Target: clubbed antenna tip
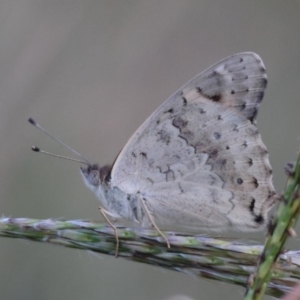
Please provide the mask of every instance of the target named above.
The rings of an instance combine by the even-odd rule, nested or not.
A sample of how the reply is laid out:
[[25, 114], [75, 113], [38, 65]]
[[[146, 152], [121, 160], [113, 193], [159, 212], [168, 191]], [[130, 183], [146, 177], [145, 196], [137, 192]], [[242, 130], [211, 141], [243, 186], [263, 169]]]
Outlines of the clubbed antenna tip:
[[31, 118], [29, 118], [28, 120], [29, 124], [30, 122], [31, 124], [36, 126], [36, 122]]
[[36, 147], [37, 146], [33, 146], [31, 147], [32, 151], [39, 152], [40, 152], [40, 148]]

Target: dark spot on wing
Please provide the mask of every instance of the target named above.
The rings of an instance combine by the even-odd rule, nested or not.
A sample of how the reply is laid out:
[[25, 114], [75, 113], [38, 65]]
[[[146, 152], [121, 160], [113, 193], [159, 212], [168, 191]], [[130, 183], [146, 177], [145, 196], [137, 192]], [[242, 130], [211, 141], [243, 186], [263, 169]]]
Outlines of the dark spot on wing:
[[250, 212], [254, 212], [254, 209], [256, 200], [253, 198], [252, 199], [249, 207], [250, 211]]
[[251, 158], [249, 158], [248, 161], [249, 166], [252, 166], [253, 164], [253, 159]]
[[239, 132], [238, 125], [236, 124], [234, 124], [234, 126], [232, 130], [236, 132]]
[[240, 110], [244, 110], [246, 107], [246, 103], [244, 103], [239, 106], [240, 108]]
[[147, 158], [147, 154], [145, 152], [141, 152], [140, 155], [146, 158]]
[[254, 123], [255, 120], [258, 112], [258, 109], [255, 107], [253, 107], [251, 115], [249, 118], [249, 121], [252, 123]]
[[[265, 73], [265, 68], [261, 66], [260, 69], [260, 73]], [[257, 61], [258, 63], [260, 62], [258, 61]]]
[[186, 139], [186, 140], [190, 140], [189, 141], [193, 139], [194, 137], [194, 133], [192, 131], [188, 130], [183, 130], [185, 131], [181, 132], [180, 136]]
[[152, 184], [154, 184], [154, 182], [151, 178], [147, 177], [147, 180]]
[[212, 157], [213, 159], [217, 157], [219, 151], [216, 149], [212, 149], [208, 151], [207, 152], [207, 153], [211, 159]]
[[198, 93], [204, 96], [205, 96], [205, 95], [200, 87], [197, 87], [196, 89]]
[[169, 133], [166, 131], [162, 129], [157, 132], [158, 136], [158, 141], [162, 141], [167, 145], [169, 145], [171, 137], [170, 133]]
[[186, 127], [188, 123], [189, 122], [183, 119], [179, 116], [175, 118], [174, 118], [172, 122], [173, 126], [174, 126], [180, 130], [180, 131], [185, 127]]
[[253, 198], [252, 197], [251, 202], [249, 206], [249, 209], [251, 213], [254, 217], [254, 221], [259, 224], [261, 224], [265, 222], [264, 218], [261, 213], [257, 215], [254, 212], [256, 200], [257, 199]]
[[240, 178], [239, 179], [238, 177], [237, 182], [240, 186], [243, 182], [244, 181]]
[[195, 146], [195, 151], [197, 152], [201, 152], [202, 149], [206, 147], [206, 144], [202, 141], [197, 141], [199, 142], [195, 143], [194, 148]]
[[259, 146], [258, 147], [260, 150], [261, 154], [266, 155], [268, 154], [268, 152], [267, 148]]
[[217, 132], [216, 131], [213, 135], [216, 140], [219, 140], [221, 137], [221, 133]]
[[215, 102], [219, 102], [221, 99], [222, 98], [220, 94], [215, 94], [217, 95], [209, 96], [208, 96], [210, 100], [214, 101]]
[[227, 159], [218, 159], [214, 164], [214, 168], [217, 167], [221, 170], [225, 168], [227, 161]]
[[263, 224], [264, 223], [264, 219], [262, 215], [260, 214], [256, 216], [255, 215], [254, 221], [259, 224]]
[[247, 142], [245, 140], [241, 146], [241, 151], [245, 150], [248, 146]]
[[[198, 93], [206, 98], [215, 102], [219, 102], [222, 98], [221, 94], [209, 95], [204, 93], [202, 89], [199, 87], [197, 87], [197, 91]], [[218, 80], [216, 83], [217, 86], [220, 86], [220, 82]]]
[[254, 177], [253, 178], [253, 184], [255, 187], [256, 188], [257, 188], [259, 184], [258, 183], [257, 179]]
[[256, 99], [257, 97], [257, 103], [260, 103], [262, 100], [264, 96], [264, 92], [262, 91], [258, 93], [257, 94]]

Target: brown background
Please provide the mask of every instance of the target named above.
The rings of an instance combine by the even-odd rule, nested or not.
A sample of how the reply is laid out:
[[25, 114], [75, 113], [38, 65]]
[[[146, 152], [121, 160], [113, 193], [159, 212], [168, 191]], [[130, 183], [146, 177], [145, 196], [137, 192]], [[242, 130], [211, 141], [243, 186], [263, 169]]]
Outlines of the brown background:
[[[241, 51], [254, 51], [261, 55], [267, 68], [269, 85], [258, 119], [259, 128], [270, 153], [271, 162], [274, 168], [274, 179], [277, 190], [281, 192], [285, 181], [283, 167], [286, 162], [295, 159], [299, 143], [300, 29], [300, 1], [242, 1], [238, 0], [190, 1], [98, 1], [1, 0], [0, 6], [0, 211], [3, 216], [40, 218], [90, 219], [99, 220], [98, 202], [83, 185], [77, 164], [30, 153], [30, 145], [35, 144], [49, 151], [69, 155], [67, 151], [29, 125], [26, 120], [33, 116], [50, 131], [90, 159], [101, 164], [112, 162], [133, 132], [162, 102], [192, 77], [224, 57]], [[183, 294], [195, 299], [243, 299], [243, 288], [206, 280], [106, 256], [19, 240], [0, 238], [0, 283], [1, 299], [50, 299], [165, 299], [177, 294]], [[289, 247], [300, 249], [299, 241], [296, 237]], [[262, 242], [263, 232], [250, 237]], [[239, 237], [250, 238], [245, 233]]]

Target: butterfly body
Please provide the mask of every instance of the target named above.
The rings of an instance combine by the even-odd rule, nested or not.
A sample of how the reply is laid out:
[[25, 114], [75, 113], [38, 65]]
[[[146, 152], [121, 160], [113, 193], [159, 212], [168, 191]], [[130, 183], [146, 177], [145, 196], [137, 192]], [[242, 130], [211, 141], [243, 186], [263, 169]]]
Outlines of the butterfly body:
[[[101, 201], [101, 205], [110, 216], [117, 219], [127, 219], [138, 223], [144, 227], [152, 227], [153, 221], [162, 228], [173, 226], [191, 230], [206, 229], [217, 230], [230, 228], [249, 231], [261, 228], [266, 224], [268, 210], [274, 205], [275, 191], [272, 182], [272, 171], [268, 157], [268, 153], [256, 126], [256, 115], [267, 84], [265, 68], [259, 56], [253, 53], [240, 53], [225, 59], [195, 77], [160, 106], [141, 126], [131, 138], [120, 153], [112, 167], [100, 168], [96, 165], [81, 170], [85, 182], [94, 192]], [[149, 217], [149, 213], [153, 218], [152, 222]]]

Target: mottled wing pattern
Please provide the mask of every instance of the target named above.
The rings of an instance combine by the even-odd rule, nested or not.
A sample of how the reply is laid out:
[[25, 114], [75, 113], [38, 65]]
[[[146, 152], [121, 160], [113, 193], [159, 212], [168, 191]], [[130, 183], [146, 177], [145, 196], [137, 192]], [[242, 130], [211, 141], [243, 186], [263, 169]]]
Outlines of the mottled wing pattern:
[[255, 124], [259, 105], [262, 100], [267, 83], [265, 68], [259, 56], [253, 53], [242, 53], [228, 57], [197, 76], [185, 85], [158, 108], [135, 133], [121, 152], [113, 167], [111, 175], [111, 185], [116, 187], [129, 194], [140, 194], [146, 202], [157, 224], [176, 224], [191, 228], [205, 227], [216, 229], [231, 227], [242, 230], [250, 230], [258, 228], [265, 222], [267, 212], [273, 204], [274, 189], [272, 183], [272, 171], [268, 158], [268, 153]]

